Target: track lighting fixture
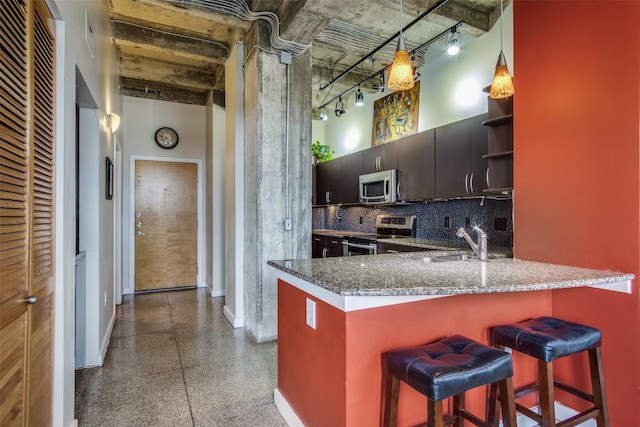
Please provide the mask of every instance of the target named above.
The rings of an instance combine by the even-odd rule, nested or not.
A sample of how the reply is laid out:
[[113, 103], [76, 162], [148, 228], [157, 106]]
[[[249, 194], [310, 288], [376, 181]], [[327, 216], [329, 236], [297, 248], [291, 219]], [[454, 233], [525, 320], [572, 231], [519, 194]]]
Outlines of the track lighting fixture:
[[344, 105], [341, 95], [336, 103], [335, 112], [336, 117], [341, 117], [344, 113], [345, 115]]
[[402, 31], [403, 27], [402, 22], [402, 0], [400, 2], [400, 33], [396, 50], [393, 62], [391, 66], [387, 83], [387, 87], [391, 90], [395, 91], [406, 90], [413, 88], [414, 84], [413, 74], [410, 59], [405, 44]]
[[324, 122], [326, 122], [328, 119], [328, 115], [326, 113], [325, 109], [323, 108], [320, 113], [320, 119]]
[[364, 98], [360, 88], [358, 88], [355, 94], [355, 105], [358, 106], [363, 106], [364, 104]]
[[451, 56], [457, 55], [460, 51], [460, 33], [457, 32], [455, 27], [447, 38], [447, 53]]
[[500, 19], [501, 23], [500, 32], [500, 40], [501, 48], [495, 71], [494, 76], [490, 90], [489, 97], [495, 99], [507, 98], [513, 96], [515, 91], [511, 77], [508, 69], [503, 51], [503, 15], [502, 17], [503, 7], [502, 0], [500, 0]]

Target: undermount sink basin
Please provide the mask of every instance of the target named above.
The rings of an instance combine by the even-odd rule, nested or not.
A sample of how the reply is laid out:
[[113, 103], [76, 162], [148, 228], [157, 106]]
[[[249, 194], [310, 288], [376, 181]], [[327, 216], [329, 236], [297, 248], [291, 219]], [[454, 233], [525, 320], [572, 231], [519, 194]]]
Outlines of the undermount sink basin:
[[423, 260], [425, 262], [437, 262], [460, 261], [481, 261], [478, 257], [474, 255], [464, 254], [454, 254], [450, 255], [445, 255], [429, 257], [424, 257]]

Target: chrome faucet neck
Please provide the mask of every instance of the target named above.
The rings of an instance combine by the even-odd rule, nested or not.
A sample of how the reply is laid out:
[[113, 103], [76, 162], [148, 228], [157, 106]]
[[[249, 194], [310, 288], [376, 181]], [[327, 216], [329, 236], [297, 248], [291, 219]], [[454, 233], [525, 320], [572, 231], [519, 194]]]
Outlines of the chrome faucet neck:
[[479, 259], [484, 261], [488, 259], [487, 237], [487, 233], [483, 231], [480, 227], [474, 225], [473, 230], [477, 232], [478, 238], [478, 243], [476, 244], [471, 237], [464, 228], [459, 228], [457, 232], [457, 236], [465, 239], [476, 254], [479, 258]]

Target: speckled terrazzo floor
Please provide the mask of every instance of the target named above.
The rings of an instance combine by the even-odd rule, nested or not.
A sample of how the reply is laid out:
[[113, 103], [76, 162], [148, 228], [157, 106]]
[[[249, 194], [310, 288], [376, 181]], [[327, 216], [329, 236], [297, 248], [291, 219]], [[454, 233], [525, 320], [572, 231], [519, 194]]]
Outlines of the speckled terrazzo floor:
[[273, 403], [273, 391], [277, 383], [277, 342], [256, 344], [247, 339], [242, 328], [234, 330], [223, 316], [223, 298], [210, 298], [204, 289], [190, 290], [126, 296], [122, 305], [117, 307], [117, 319], [103, 367], [76, 371], [76, 416], [80, 426], [221, 426], [227, 427], [260, 426], [287, 426]]

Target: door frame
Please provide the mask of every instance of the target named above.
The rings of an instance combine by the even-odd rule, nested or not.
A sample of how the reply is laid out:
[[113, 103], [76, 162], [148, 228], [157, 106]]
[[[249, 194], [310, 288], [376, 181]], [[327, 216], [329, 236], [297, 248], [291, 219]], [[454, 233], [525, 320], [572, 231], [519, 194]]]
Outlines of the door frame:
[[205, 230], [203, 202], [203, 160], [190, 158], [145, 156], [143, 155], [129, 155], [129, 211], [127, 220], [128, 224], [126, 228], [129, 236], [128, 240], [129, 250], [129, 274], [127, 288], [123, 290], [123, 294], [133, 294], [135, 290], [135, 229], [134, 225], [135, 211], [135, 169], [136, 161], [141, 160], [164, 162], [189, 163], [193, 163], [197, 165], [197, 220], [198, 224], [197, 231], [197, 287], [206, 287], [206, 285], [203, 280], [204, 265], [203, 261], [204, 251], [204, 234]]

